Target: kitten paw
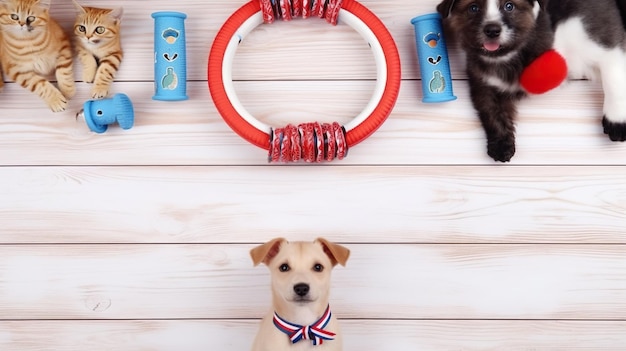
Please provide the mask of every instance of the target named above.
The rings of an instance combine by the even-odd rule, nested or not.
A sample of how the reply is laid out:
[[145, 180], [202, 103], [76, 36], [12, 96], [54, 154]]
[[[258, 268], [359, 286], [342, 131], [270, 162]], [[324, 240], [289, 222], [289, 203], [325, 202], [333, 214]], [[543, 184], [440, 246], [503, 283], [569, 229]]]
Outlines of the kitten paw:
[[96, 72], [95, 70], [84, 70], [83, 73], [83, 81], [87, 83], [93, 83], [95, 78]]
[[49, 108], [54, 112], [62, 112], [66, 110], [67, 108], [68, 103], [64, 96], [59, 92], [60, 96], [56, 96], [56, 97], [47, 101]]
[[94, 87], [91, 92], [92, 98], [97, 99], [101, 99], [107, 97], [109, 92], [107, 88], [98, 87]]
[[506, 138], [508, 139], [488, 140], [488, 155], [496, 161], [501, 162], [509, 162], [514, 155], [516, 150], [515, 147], [515, 140], [512, 138]]
[[622, 142], [626, 141], [626, 122], [612, 122], [604, 115], [603, 122], [604, 133], [608, 135], [611, 140], [617, 142]]

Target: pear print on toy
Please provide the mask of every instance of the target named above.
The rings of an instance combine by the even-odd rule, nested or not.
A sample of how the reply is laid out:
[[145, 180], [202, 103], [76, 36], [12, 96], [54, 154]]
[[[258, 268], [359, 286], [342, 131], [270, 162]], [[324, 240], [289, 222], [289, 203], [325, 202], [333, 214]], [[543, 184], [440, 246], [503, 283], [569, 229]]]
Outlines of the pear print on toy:
[[161, 85], [162, 89], [169, 90], [175, 90], [178, 86], [178, 77], [176, 73], [174, 72], [174, 68], [172, 67], [167, 67], [167, 72], [163, 78], [162, 79]]

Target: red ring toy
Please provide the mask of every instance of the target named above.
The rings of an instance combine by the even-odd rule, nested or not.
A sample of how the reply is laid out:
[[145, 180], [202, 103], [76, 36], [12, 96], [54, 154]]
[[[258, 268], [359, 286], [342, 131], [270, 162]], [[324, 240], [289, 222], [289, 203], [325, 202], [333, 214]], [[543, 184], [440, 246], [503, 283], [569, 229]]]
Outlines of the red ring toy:
[[[316, 157], [306, 156], [306, 162], [328, 161], [334, 158], [343, 158], [349, 148], [364, 140], [380, 127], [390, 114], [397, 100], [401, 79], [400, 59], [396, 45], [391, 35], [379, 18], [364, 6], [353, 0], [321, 0], [251, 0], [232, 14], [223, 25], [217, 34], [210, 51], [208, 63], [208, 83], [211, 96], [218, 111], [227, 124], [240, 136], [251, 143], [270, 152], [270, 162], [279, 160], [289, 162], [298, 161], [297, 154], [285, 158], [279, 156], [301, 152], [301, 159], [311, 151], [304, 147], [304, 131], [315, 130], [313, 146]], [[304, 17], [313, 16], [324, 18], [332, 24], [336, 24], [338, 16], [362, 35], [374, 52], [378, 76], [377, 87], [371, 100], [363, 112], [353, 120], [344, 126], [339, 126], [337, 122], [329, 125], [307, 124], [275, 129], [262, 123], [250, 115], [237, 99], [232, 82], [232, 63], [236, 47], [246, 35], [263, 22], [271, 23], [275, 17], [289, 20], [298, 13]], [[324, 149], [331, 154], [319, 155], [320, 149]], [[277, 5], [267, 9], [268, 2]], [[281, 9], [289, 11], [284, 14], [280, 13]], [[286, 145], [293, 149], [285, 151]], [[295, 137], [299, 130], [301, 137]], [[315, 10], [315, 6], [319, 7], [320, 11]]]

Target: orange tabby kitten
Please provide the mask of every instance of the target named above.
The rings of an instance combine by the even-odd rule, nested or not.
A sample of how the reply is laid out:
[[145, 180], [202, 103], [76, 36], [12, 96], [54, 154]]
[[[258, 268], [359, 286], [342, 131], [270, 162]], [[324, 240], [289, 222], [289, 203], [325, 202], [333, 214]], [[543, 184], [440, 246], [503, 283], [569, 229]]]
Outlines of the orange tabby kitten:
[[[55, 113], [66, 109], [68, 101], [75, 93], [75, 87], [72, 69], [72, 53], [70, 41], [60, 26], [49, 16], [50, 0], [0, 0], [0, 34], [1, 38], [0, 53], [0, 62], [2, 70], [8, 77], [27, 89], [41, 97]], [[54, 72], [57, 80], [58, 89], [45, 78]]]
[[121, 7], [112, 10], [89, 7], [84, 7], [74, 1], [78, 13], [75, 24], [74, 31], [78, 56], [83, 66], [83, 81], [94, 84], [91, 94], [93, 98], [102, 98], [108, 95], [110, 86], [119, 67], [123, 56], [120, 37], [120, 24], [123, 11]]

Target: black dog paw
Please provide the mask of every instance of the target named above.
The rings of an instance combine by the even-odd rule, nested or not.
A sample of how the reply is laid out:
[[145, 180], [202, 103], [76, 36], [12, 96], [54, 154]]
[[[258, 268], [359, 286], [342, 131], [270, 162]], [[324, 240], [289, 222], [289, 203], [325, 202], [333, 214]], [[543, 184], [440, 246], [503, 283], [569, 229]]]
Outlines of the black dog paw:
[[604, 133], [608, 135], [612, 141], [618, 142], [622, 142], [626, 141], [626, 122], [620, 123], [611, 122], [605, 115], [603, 121]]
[[489, 140], [487, 145], [488, 151], [488, 155], [496, 161], [501, 162], [509, 162], [514, 155], [516, 150], [515, 147], [515, 142], [514, 138], [507, 138], [505, 139]]

